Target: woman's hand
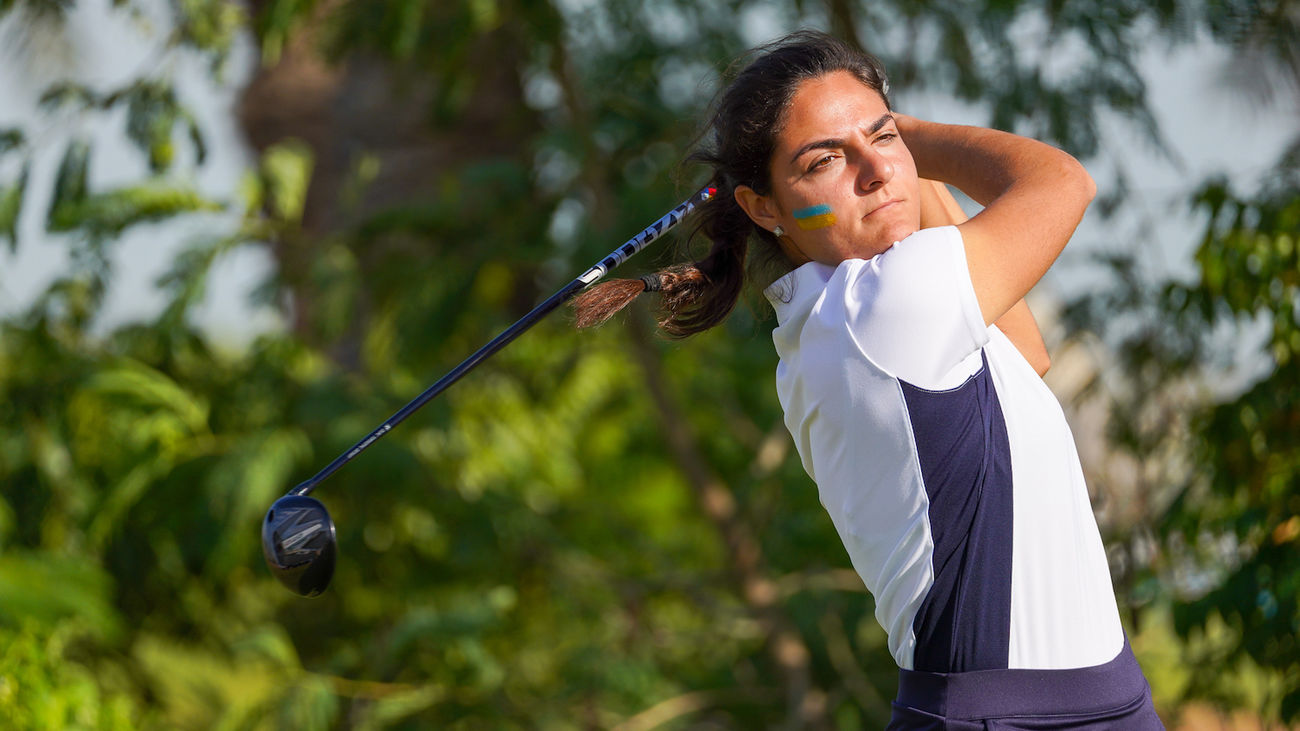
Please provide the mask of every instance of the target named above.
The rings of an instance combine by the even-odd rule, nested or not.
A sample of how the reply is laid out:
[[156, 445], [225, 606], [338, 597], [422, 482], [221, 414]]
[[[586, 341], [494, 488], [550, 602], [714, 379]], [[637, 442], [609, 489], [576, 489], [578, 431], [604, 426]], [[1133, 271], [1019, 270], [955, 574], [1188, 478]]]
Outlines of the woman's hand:
[[960, 226], [972, 282], [986, 324], [992, 324], [1015, 306], [1046, 272], [1070, 238], [1095, 193], [1095, 185], [1085, 169], [1071, 155], [1044, 143], [995, 130], [927, 122], [902, 114], [894, 114], [900, 133], [912, 154], [920, 176], [953, 184], [985, 208]]

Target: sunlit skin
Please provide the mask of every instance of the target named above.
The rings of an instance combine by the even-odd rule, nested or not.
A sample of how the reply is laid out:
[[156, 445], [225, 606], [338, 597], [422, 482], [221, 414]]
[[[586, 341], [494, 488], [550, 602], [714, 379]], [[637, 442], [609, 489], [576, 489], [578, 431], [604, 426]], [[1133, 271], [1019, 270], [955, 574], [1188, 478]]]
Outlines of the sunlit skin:
[[[871, 258], [920, 229], [920, 191], [916, 166], [882, 97], [848, 72], [837, 71], [800, 84], [777, 134], [770, 164], [771, 194], [762, 196], [747, 186], [737, 186], [735, 198], [757, 224], [771, 231], [779, 225], [786, 234], [780, 242], [788, 258], [797, 264], [810, 260], [833, 266], [849, 258]], [[835, 224], [814, 230], [801, 230], [792, 212], [822, 204], [829, 205], [835, 217]]]
[[[735, 199], [755, 224], [770, 231], [784, 230], [778, 242], [792, 265], [814, 261], [834, 267], [849, 258], [871, 259], [921, 229], [923, 194], [927, 195], [925, 226], [955, 224], [960, 232], [972, 288], [986, 326], [997, 323], [1041, 374], [1048, 364], [1040, 337], [1023, 298], [1050, 267], [1074, 231], [1097, 188], [1085, 168], [1067, 153], [1040, 142], [995, 130], [931, 122], [889, 112], [882, 97], [848, 72], [838, 71], [801, 83], [774, 139], [775, 149], [769, 162], [771, 189], [765, 196], [746, 186], [736, 186]], [[814, 229], [801, 228], [793, 212], [821, 205], [830, 206], [835, 224]], [[968, 221], [940, 182], [953, 185], [984, 208]]]

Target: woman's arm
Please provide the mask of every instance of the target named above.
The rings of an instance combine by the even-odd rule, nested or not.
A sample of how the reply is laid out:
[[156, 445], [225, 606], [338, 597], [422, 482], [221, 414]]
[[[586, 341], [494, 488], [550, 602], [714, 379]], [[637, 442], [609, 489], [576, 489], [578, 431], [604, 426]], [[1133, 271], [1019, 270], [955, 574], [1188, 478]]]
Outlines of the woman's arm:
[[[1016, 347], [1026, 360], [1041, 377], [1050, 369], [1050, 358], [1037, 324], [1023, 297], [994, 323]], [[944, 184], [935, 180], [921, 179], [921, 228], [963, 224], [968, 218]]]
[[961, 224], [968, 220], [968, 216], [956, 201], [946, 186], [940, 181], [921, 178], [920, 183], [920, 228], [929, 228]]
[[1026, 301], [1022, 298], [994, 324], [1004, 333], [1040, 377], [1050, 369], [1051, 361], [1039, 328]]
[[1071, 236], [1095, 193], [1095, 185], [1085, 169], [1069, 154], [1043, 143], [995, 130], [927, 122], [896, 113], [899, 130], [913, 156], [920, 176], [953, 184], [985, 207], [979, 214], [959, 225], [965, 246], [972, 284], [986, 324], [993, 324], [1014, 308], [1050, 267]]

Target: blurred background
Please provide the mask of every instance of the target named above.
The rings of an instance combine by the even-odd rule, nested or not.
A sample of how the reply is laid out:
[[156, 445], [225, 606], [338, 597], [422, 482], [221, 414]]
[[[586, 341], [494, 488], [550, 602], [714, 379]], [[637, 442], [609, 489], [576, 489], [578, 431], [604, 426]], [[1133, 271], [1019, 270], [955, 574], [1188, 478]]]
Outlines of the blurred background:
[[[1300, 4], [1292, 0], [770, 0], [765, 2], [646, 0], [0, 0], [0, 716], [6, 729], [174, 729], [880, 729], [886, 722], [897, 676], [872, 607], [790, 445], [775, 397], [768, 306], [754, 295], [718, 330], [680, 343], [656, 337], [648, 310], [635, 308], [600, 330], [578, 333], [555, 314], [328, 481], [319, 493], [335, 517], [342, 556], [330, 591], [301, 600], [274, 582], [260, 558], [259, 520], [271, 501], [324, 465], [503, 327], [694, 190], [703, 171], [680, 167], [727, 64], [745, 49], [802, 26], [828, 30], [881, 56], [890, 71], [896, 108], [924, 117], [1005, 128], [1060, 144], [1086, 163], [1102, 191], [1069, 249], [1031, 298], [1054, 358], [1048, 379], [1075, 427], [1129, 635], [1171, 729], [1276, 729], [1300, 722], [1300, 267]], [[625, 266], [633, 274], [681, 257], [671, 241]]]

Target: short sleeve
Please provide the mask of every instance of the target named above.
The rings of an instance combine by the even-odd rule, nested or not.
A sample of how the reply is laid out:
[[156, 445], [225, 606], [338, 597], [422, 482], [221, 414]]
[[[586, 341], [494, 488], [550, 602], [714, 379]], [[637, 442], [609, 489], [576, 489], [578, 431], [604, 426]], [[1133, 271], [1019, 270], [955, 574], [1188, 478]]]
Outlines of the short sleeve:
[[861, 350], [876, 364], [894, 376], [924, 389], [941, 390], [957, 387], [979, 367], [978, 351], [990, 340], [970, 278], [962, 237], [956, 226], [920, 230], [869, 261], [856, 260], [845, 282], [845, 316]]

